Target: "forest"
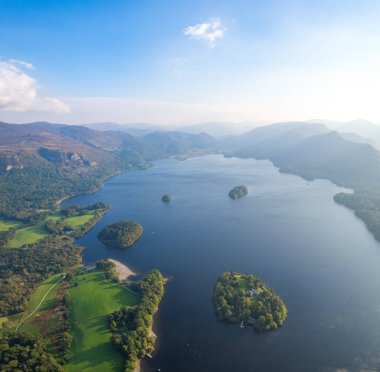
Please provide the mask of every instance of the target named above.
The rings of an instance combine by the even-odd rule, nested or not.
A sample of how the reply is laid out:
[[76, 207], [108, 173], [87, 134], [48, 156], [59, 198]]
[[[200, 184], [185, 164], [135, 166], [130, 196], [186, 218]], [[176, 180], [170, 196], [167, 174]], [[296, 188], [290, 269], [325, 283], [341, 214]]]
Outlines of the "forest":
[[150, 333], [154, 314], [158, 311], [158, 306], [164, 294], [164, 280], [161, 273], [157, 270], [154, 270], [148, 274], [140, 281], [135, 286], [136, 291], [141, 294], [141, 300], [138, 306], [134, 307], [125, 307], [111, 314], [109, 319], [111, 331], [113, 332], [112, 341], [117, 348], [122, 351], [126, 358], [125, 372], [131, 372], [135, 371], [137, 361], [153, 351], [154, 347], [154, 337]]
[[102, 163], [96, 167], [86, 166], [86, 172], [68, 168], [64, 169], [35, 155], [24, 156], [20, 155], [22, 167], [13, 169], [5, 174], [0, 174], [0, 214], [6, 217], [10, 217], [23, 219], [31, 215], [34, 210], [52, 208], [57, 201], [61, 199], [79, 194], [93, 191], [100, 187], [104, 180], [122, 168], [116, 164]]
[[26, 302], [32, 293], [42, 281], [52, 274], [64, 272], [66, 269], [81, 263], [81, 256], [82, 248], [74, 244], [72, 239], [67, 237], [50, 236], [38, 242], [18, 249], [0, 248], [0, 315], [3, 316], [23, 311]]
[[111, 224], [106, 226], [99, 232], [98, 237], [101, 242], [106, 245], [119, 248], [125, 248], [129, 247], [135, 243], [141, 236], [143, 232], [143, 229], [141, 225], [131, 220], [129, 221], [122, 221]]
[[63, 371], [62, 367], [58, 364], [54, 358], [47, 350], [47, 348], [43, 340], [35, 338], [25, 333], [15, 333], [11, 334], [4, 334], [0, 340], [0, 370], [3, 372], [22, 372], [26, 371], [47, 372], [58, 372]]
[[212, 298], [214, 306], [215, 312], [219, 319], [231, 322], [241, 322], [252, 325], [256, 331], [260, 332], [274, 330], [283, 325], [287, 316], [287, 310], [285, 305], [279, 297], [258, 278], [250, 274], [241, 274], [233, 272], [224, 272], [218, 279], [215, 285]]
[[377, 240], [380, 241], [380, 195], [372, 193], [357, 192], [351, 194], [342, 192], [335, 195], [334, 198], [335, 202], [353, 210], [354, 210], [356, 216], [364, 221], [368, 230], [372, 233]]

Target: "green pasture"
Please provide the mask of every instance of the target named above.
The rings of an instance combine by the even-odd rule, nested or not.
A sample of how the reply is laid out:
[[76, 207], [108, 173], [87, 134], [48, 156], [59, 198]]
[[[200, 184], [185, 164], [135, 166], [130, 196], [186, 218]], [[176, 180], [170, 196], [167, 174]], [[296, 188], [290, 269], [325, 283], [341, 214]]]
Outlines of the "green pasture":
[[123, 364], [123, 357], [113, 346], [110, 341], [111, 334], [108, 323], [108, 315], [124, 306], [133, 306], [138, 304], [139, 297], [121, 285], [106, 280], [102, 271], [93, 271], [88, 273], [76, 276], [72, 281], [70, 287], [71, 324], [73, 337], [72, 354], [70, 361], [65, 367], [65, 371], [97, 371], [101, 372], [114, 371], [121, 371]]

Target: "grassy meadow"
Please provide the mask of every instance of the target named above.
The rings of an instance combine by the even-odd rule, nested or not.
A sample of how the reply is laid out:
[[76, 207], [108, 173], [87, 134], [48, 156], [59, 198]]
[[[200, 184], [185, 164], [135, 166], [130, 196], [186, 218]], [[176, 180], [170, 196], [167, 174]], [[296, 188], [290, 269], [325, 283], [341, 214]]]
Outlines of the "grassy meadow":
[[[19, 331], [24, 331], [36, 336], [40, 334], [42, 328], [46, 328], [49, 324], [46, 324], [46, 319], [41, 319], [44, 312], [54, 307], [58, 285], [54, 286], [54, 285], [62, 276], [62, 274], [56, 274], [46, 279], [34, 292], [27, 304], [24, 312], [6, 317], [0, 318], [0, 323], [7, 321], [8, 325], [7, 329], [11, 330], [15, 330], [21, 319], [26, 317], [33, 312], [38, 307], [38, 309], [32, 316], [25, 320], [19, 328]], [[53, 318], [48, 320], [54, 322]], [[49, 291], [50, 287], [53, 289]], [[44, 297], [47, 292], [48, 292], [45, 298]], [[41, 303], [41, 305], [37, 306]]]
[[0, 220], [0, 232], [8, 230], [13, 227], [17, 228], [15, 236], [8, 242], [7, 247], [12, 248], [18, 248], [26, 244], [31, 244], [36, 242], [42, 239], [49, 234], [45, 226], [46, 221], [51, 220], [57, 221], [61, 219], [70, 227], [75, 230], [80, 228], [91, 220], [94, 216], [95, 212], [79, 216], [65, 218], [59, 211], [58, 211], [48, 216], [43, 220], [32, 226], [25, 227], [21, 222], [12, 220]]
[[11, 229], [12, 228], [17, 228], [21, 226], [22, 224], [22, 222], [14, 220], [12, 220], [0, 219], [0, 232], [5, 232]]
[[7, 246], [10, 248], [18, 248], [26, 244], [34, 243], [43, 238], [49, 234], [47, 230], [46, 230], [44, 226], [44, 222], [41, 222], [35, 225], [18, 229], [13, 239], [10, 240]]
[[111, 333], [108, 324], [108, 315], [124, 306], [133, 306], [138, 304], [139, 296], [129, 291], [121, 285], [105, 280], [104, 275], [102, 271], [91, 271], [91, 272], [77, 276], [73, 279], [69, 290], [71, 301], [71, 323], [73, 339], [72, 350], [72, 356], [65, 368], [66, 371], [97, 371], [101, 372], [114, 371], [121, 371], [123, 366], [123, 357], [113, 346], [110, 342]]
[[90, 213], [92, 214], [89, 214], [78, 216], [67, 218], [64, 219], [65, 222], [73, 229], [77, 229], [81, 227], [91, 220], [94, 216], [94, 213]]

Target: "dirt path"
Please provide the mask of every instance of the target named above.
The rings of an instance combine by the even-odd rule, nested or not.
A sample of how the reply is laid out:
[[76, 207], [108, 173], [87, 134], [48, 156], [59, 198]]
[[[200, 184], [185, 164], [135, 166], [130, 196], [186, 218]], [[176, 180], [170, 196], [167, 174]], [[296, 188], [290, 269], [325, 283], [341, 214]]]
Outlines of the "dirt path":
[[46, 297], [54, 287], [58, 285], [66, 276], [66, 273], [62, 273], [62, 277], [50, 287], [44, 295], [40, 302], [34, 310], [34, 311], [24, 318], [21, 318], [21, 319], [16, 328], [15, 332], [17, 332], [19, 328], [22, 324], [24, 322], [35, 314], [41, 306]]

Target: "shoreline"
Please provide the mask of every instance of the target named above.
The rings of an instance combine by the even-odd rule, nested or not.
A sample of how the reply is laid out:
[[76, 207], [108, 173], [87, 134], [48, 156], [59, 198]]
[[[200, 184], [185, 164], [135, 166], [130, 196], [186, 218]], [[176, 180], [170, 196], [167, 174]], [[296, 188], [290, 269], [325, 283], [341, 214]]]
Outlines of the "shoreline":
[[189, 158], [199, 157], [216, 154], [225, 155], [220, 152], [209, 152], [211, 153], [197, 154], [185, 154], [185, 159], [179, 159], [181, 155], [176, 156], [172, 156], [156, 159], [146, 164], [146, 167], [135, 167], [121, 170], [110, 175], [105, 178], [97, 188], [91, 191], [70, 195], [53, 202], [54, 207], [60, 207], [61, 203], [65, 201], [75, 197], [94, 194], [103, 188], [106, 182], [107, 182], [114, 177], [121, 174], [131, 171], [142, 170], [146, 170], [150, 168], [154, 167], [154, 162], [167, 159], [173, 159], [181, 161], [191, 159]]
[[142, 372], [141, 365], [141, 359], [138, 359], [136, 363], [136, 368], [135, 366], [134, 372]]
[[97, 192], [103, 188], [105, 183], [111, 179], [112, 178], [122, 173], [126, 172], [130, 170], [135, 170], [133, 169], [129, 169], [127, 170], [122, 170], [111, 175], [103, 180], [99, 186], [99, 187], [94, 190], [77, 194], [70, 195], [56, 201], [54, 204], [55, 207], [59, 207], [61, 204], [63, 202], [72, 198], [80, 196], [89, 195], [93, 194]]
[[131, 276], [136, 276], [136, 273], [133, 271], [126, 265], [117, 260], [110, 258], [108, 258], [107, 261], [112, 262], [110, 263], [114, 264], [114, 269], [118, 276], [119, 280], [123, 281], [128, 279]]
[[156, 312], [153, 316], [152, 321], [148, 329], [149, 335], [150, 336], [154, 338], [154, 342], [153, 344], [154, 348], [152, 352], [137, 360], [136, 365], [134, 372], [145, 372], [149, 371], [144, 367], [144, 359], [149, 358], [153, 358], [153, 354], [155, 353], [157, 345], [158, 337], [153, 328], [155, 324], [156, 319], [155, 319], [157, 314], [159, 310], [159, 307]]
[[[63, 202], [70, 199], [83, 195], [90, 195], [95, 193], [102, 189], [107, 181], [116, 176], [130, 171], [139, 169], [144, 170], [154, 166], [152, 163], [148, 163], [147, 168], [135, 168], [122, 170], [115, 173], [105, 178], [97, 188], [91, 191], [78, 194], [69, 195], [55, 202], [54, 205], [56, 207], [60, 207]], [[145, 371], [143, 359], [147, 356], [152, 358], [152, 354], [156, 351], [158, 337], [154, 329], [156, 315], [159, 309], [159, 307], [156, 312], [153, 316], [152, 322], [148, 329], [149, 335], [154, 338], [154, 348], [151, 354], [147, 355], [142, 358], [137, 360], [136, 365], [134, 372], [143, 372]], [[106, 260], [114, 264], [114, 268], [118, 276], [119, 280], [124, 281], [128, 280], [128, 278], [132, 276], [138, 275], [126, 265], [117, 260], [110, 258]], [[102, 212], [101, 216], [83, 235], [87, 234], [99, 221], [109, 210]], [[186, 160], [190, 158], [211, 155], [214, 153], [208, 154], [193, 154], [181, 160]], [[164, 278], [165, 285], [170, 278]], [[82, 251], [81, 257], [83, 253]]]

